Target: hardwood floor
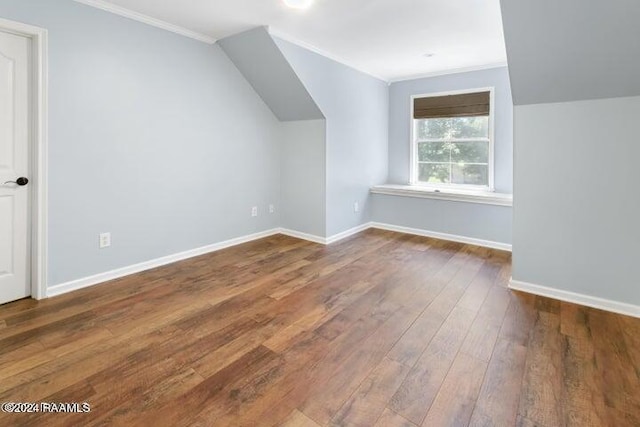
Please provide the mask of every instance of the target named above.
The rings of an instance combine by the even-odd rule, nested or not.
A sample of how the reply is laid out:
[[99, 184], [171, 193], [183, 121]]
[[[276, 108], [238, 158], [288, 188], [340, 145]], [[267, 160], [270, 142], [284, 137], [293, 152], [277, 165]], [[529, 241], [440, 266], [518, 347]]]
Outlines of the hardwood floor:
[[26, 299], [0, 307], [0, 402], [89, 402], [90, 414], [0, 414], [0, 425], [242, 426], [544, 426], [640, 426], [640, 320], [507, 290], [510, 273], [510, 253], [376, 230], [371, 230], [327, 247], [282, 236], [271, 237], [40, 302]]

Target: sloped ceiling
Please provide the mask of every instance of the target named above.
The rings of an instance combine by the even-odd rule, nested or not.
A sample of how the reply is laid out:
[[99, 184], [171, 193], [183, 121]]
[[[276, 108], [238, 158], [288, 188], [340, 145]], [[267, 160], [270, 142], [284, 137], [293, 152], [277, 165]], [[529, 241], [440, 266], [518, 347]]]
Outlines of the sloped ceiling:
[[502, 13], [514, 104], [521, 105], [640, 95], [640, 0], [537, 0], [533, 1], [517, 0], [501, 0]]
[[[185, 29], [198, 39], [222, 39], [259, 26], [269, 26], [273, 34], [307, 47], [348, 66], [389, 81], [408, 78], [412, 76], [472, 68], [484, 68], [505, 64], [506, 58], [500, 15], [499, 0], [315, 0], [309, 9], [292, 9], [282, 0], [74, 0], [79, 2], [113, 11], [130, 11]], [[424, 54], [436, 54], [427, 58]]]
[[218, 42], [224, 51], [269, 107], [277, 118], [282, 121], [309, 120], [325, 118], [322, 113], [286, 59], [265, 27], [260, 27], [223, 39]]

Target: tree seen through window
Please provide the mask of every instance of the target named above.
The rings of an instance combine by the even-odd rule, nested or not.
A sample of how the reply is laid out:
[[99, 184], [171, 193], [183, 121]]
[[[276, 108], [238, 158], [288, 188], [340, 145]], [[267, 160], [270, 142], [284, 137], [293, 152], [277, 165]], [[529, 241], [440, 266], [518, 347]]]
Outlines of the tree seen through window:
[[489, 116], [478, 116], [476, 117], [462, 117], [419, 119], [415, 120], [415, 126], [418, 161], [418, 179], [420, 183], [441, 184], [458, 184], [480, 186], [489, 186]]

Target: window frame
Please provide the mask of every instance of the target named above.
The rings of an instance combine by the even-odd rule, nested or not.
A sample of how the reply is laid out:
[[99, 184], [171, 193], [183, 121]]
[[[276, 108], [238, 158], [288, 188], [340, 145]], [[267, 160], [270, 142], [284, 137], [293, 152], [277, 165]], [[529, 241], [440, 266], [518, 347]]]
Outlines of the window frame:
[[[495, 104], [495, 87], [485, 87], [433, 93], [419, 94], [410, 96], [410, 146], [409, 185], [428, 188], [438, 190], [462, 190], [491, 192], [495, 192], [495, 185], [494, 181], [495, 175], [495, 114], [494, 110]], [[480, 92], [489, 92], [490, 101], [489, 122], [489, 131], [488, 182], [487, 186], [481, 185], [461, 184], [441, 183], [437, 184], [418, 181], [418, 175], [419, 171], [417, 154], [419, 141], [416, 140], [416, 119], [414, 119], [414, 103], [415, 99], [424, 98], [466, 94]]]

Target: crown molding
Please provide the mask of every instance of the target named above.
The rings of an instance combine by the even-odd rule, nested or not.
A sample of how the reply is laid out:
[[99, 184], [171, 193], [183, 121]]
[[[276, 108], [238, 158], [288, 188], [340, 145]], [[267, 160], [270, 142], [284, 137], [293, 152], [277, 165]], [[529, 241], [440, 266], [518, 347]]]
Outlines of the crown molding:
[[[453, 69], [417, 74], [401, 77], [388, 79], [372, 73], [355, 66], [343, 58], [334, 55], [280, 31], [267, 27], [268, 32], [273, 36], [320, 55], [366, 75], [382, 81], [388, 84], [404, 81], [482, 70], [505, 67], [507, 66], [507, 62], [494, 63], [462, 68]], [[183, 27], [169, 23], [165, 21], [116, 5], [104, 0], [73, 0], [73, 1], [105, 11], [152, 26], [203, 42], [208, 44], [212, 44], [216, 43], [217, 39], [208, 35], [193, 31]]]
[[73, 0], [76, 2], [96, 8], [124, 17], [152, 26], [168, 31], [209, 44], [214, 44], [217, 40], [210, 36], [187, 29], [149, 16], [108, 2], [103, 0]]
[[507, 67], [509, 63], [505, 62], [499, 62], [497, 63], [493, 63], [468, 67], [451, 69], [447, 69], [439, 71], [429, 72], [391, 79], [389, 81], [390, 84], [405, 81], [434, 77], [463, 73], [469, 72], [486, 70], [490, 69]]

